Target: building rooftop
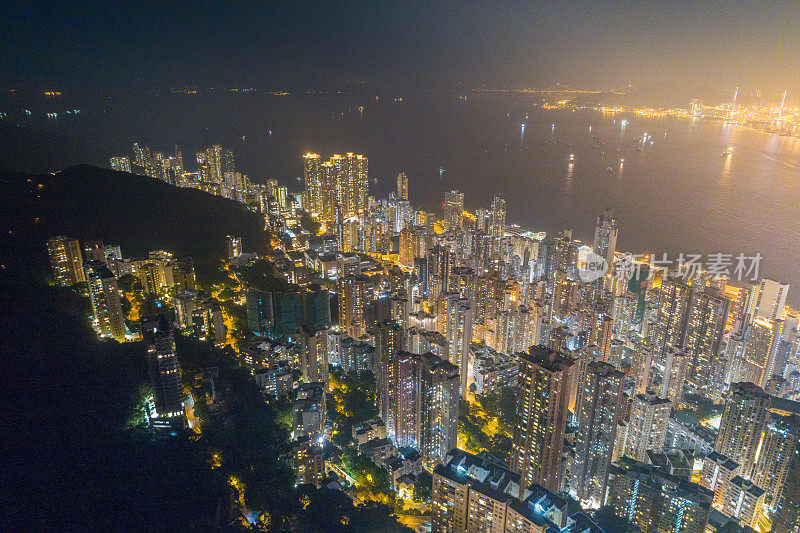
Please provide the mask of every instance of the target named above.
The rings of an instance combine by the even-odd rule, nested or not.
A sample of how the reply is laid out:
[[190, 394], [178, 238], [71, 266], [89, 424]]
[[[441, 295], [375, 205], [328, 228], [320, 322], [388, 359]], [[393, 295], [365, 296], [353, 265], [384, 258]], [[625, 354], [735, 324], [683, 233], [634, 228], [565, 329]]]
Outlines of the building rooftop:
[[716, 463], [722, 466], [728, 470], [733, 471], [737, 469], [740, 465], [739, 463], [720, 453], [714, 451], [707, 456], [707, 459]]

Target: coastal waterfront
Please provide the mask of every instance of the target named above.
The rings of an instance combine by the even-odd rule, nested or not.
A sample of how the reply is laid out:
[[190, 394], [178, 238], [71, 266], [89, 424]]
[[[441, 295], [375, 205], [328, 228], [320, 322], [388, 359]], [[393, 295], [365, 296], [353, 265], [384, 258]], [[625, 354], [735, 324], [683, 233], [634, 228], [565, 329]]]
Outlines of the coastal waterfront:
[[[409, 176], [411, 200], [422, 208], [439, 210], [443, 192], [456, 187], [464, 191], [467, 209], [488, 203], [495, 194], [508, 198], [508, 221], [535, 230], [573, 229], [577, 238], [591, 241], [591, 229], [600, 207], [613, 206], [621, 225], [619, 248], [634, 252], [762, 254], [761, 274], [790, 282], [798, 277], [800, 250], [796, 229], [800, 223], [800, 139], [764, 133], [754, 129], [710, 120], [638, 116], [632, 113], [606, 114], [591, 110], [541, 110], [530, 96], [404, 97], [402, 102], [389, 97], [226, 95], [191, 97], [173, 94], [98, 107], [87, 104], [79, 124], [65, 120], [36, 127], [10, 128], [1, 149], [10, 154], [8, 165], [19, 159], [36, 162], [40, 170], [55, 170], [52, 161], [106, 163], [108, 154], [128, 151], [134, 139], [169, 150], [174, 140], [187, 155], [207, 143], [220, 142], [236, 149], [238, 166], [256, 182], [272, 177], [296, 192], [302, 190], [300, 155], [311, 149], [329, 153], [350, 149], [370, 154], [371, 191], [381, 197], [394, 187], [394, 176], [402, 170]], [[791, 302], [800, 302], [800, 285], [792, 284]], [[182, 117], [180, 121], [163, 121], [165, 114]], [[722, 155], [730, 145], [732, 155]]]

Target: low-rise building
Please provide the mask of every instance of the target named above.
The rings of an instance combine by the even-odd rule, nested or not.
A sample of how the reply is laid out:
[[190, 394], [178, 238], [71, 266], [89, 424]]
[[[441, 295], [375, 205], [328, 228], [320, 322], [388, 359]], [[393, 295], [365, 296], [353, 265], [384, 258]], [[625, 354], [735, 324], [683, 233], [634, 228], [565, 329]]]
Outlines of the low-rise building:
[[317, 443], [311, 440], [309, 436], [304, 436], [288, 444], [289, 449], [285, 456], [290, 466], [294, 472], [298, 483], [303, 484], [316, 484], [321, 483], [325, 476], [325, 465], [323, 448]]
[[385, 439], [387, 436], [385, 424], [381, 419], [370, 419], [357, 426], [353, 426], [352, 430], [353, 434], [353, 439], [360, 445], [364, 444], [374, 439]]
[[277, 361], [269, 366], [258, 369], [253, 374], [256, 381], [259, 386], [265, 394], [280, 397], [287, 396], [292, 392], [293, 384], [293, 378], [290, 366], [288, 361]]
[[358, 446], [358, 454], [363, 455], [368, 457], [377, 463], [384, 461], [394, 455], [394, 445], [391, 439], [387, 438], [374, 438]]
[[296, 398], [293, 407], [293, 435], [295, 439], [305, 436], [310, 436], [313, 440], [324, 434], [326, 418], [326, 396], [325, 391], [321, 383], [304, 383], [299, 385], [296, 391]]

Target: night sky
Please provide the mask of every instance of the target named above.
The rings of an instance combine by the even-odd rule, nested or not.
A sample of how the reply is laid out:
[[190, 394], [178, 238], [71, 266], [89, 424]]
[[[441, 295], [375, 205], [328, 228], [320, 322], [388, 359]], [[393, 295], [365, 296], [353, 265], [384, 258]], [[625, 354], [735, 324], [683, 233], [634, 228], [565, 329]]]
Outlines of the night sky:
[[0, 85], [4, 88], [114, 89], [143, 87], [206, 86], [249, 86], [274, 89], [322, 88], [357, 80], [387, 87], [451, 88], [480, 86], [545, 87], [564, 82], [585, 88], [614, 89], [632, 84], [636, 89], [684, 98], [688, 93], [714, 97], [726, 95], [738, 84], [746, 95], [760, 89], [767, 98], [788, 88], [790, 95], [800, 89], [800, 8], [796, 2], [747, 2], [537, 3], [366, 3], [184, 3], [179, 6], [142, 3], [92, 5], [82, 2], [3, 4], [0, 20]]

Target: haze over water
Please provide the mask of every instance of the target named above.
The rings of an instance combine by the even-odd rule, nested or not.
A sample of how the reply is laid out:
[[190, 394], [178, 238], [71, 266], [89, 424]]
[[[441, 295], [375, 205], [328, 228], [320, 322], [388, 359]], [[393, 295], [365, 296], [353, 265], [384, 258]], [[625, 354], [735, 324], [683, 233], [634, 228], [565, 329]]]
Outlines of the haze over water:
[[[620, 227], [618, 249], [634, 252], [699, 253], [762, 254], [760, 274], [792, 284], [791, 303], [800, 304], [800, 140], [710, 121], [603, 114], [591, 110], [551, 111], [537, 109], [533, 98], [467, 93], [467, 98], [404, 97], [401, 103], [388, 98], [342, 96], [172, 95], [83, 105], [81, 119], [21, 120], [16, 113], [0, 123], [0, 150], [8, 169], [50, 171], [81, 162], [107, 166], [109, 155], [129, 154], [134, 141], [171, 154], [175, 143], [181, 147], [187, 168], [194, 168], [194, 151], [215, 142], [234, 149], [238, 167], [256, 182], [273, 177], [293, 191], [302, 190], [302, 154], [310, 150], [323, 154], [351, 151], [369, 156], [372, 193], [384, 198], [395, 185], [395, 175], [402, 170], [409, 176], [410, 200], [418, 208], [440, 211], [444, 191], [455, 188], [465, 191], [467, 209], [490, 205], [493, 195], [503, 196], [508, 202], [508, 221], [536, 231], [574, 230], [574, 237], [590, 242], [595, 218], [605, 207], [613, 207]], [[640, 142], [645, 132], [651, 136], [653, 144]], [[722, 156], [728, 145], [733, 147], [732, 156]], [[569, 154], [575, 154], [574, 164], [569, 167]]]

